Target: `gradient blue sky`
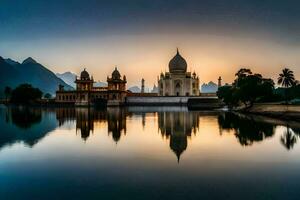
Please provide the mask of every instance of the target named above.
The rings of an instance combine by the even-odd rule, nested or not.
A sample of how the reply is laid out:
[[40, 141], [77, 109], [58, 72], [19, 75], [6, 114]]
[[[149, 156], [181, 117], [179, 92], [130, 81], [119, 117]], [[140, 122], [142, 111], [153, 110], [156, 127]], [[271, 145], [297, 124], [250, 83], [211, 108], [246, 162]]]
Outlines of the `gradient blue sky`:
[[0, 0], [0, 55], [21, 61], [29, 55], [55, 72], [71, 71], [77, 73], [85, 66], [96, 79], [104, 81], [116, 64], [122, 73], [127, 75], [130, 85], [139, 84], [141, 78], [145, 77], [147, 85], [152, 86], [160, 72], [167, 70], [168, 62], [175, 53], [178, 46], [181, 53], [187, 60], [190, 69], [198, 73], [202, 82], [215, 81], [220, 74], [226, 82], [231, 82], [234, 77], [234, 73], [242, 66], [250, 67], [254, 71], [269, 77], [275, 78], [283, 66], [289, 66], [299, 78], [300, 71], [300, 1], [292, 0], [281, 1], [271, 0], [151, 0], [109, 0], [105, 1], [97, 0], [53, 0], [49, 1], [41, 0]]

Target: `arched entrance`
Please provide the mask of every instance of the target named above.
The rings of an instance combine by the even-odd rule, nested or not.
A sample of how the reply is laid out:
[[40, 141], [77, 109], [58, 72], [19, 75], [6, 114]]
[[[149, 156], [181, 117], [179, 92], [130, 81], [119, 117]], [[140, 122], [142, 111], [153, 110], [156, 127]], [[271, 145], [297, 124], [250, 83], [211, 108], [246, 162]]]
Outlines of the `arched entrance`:
[[180, 96], [181, 90], [181, 83], [179, 82], [178, 81], [175, 85], [175, 90], [174, 91], [176, 96]]

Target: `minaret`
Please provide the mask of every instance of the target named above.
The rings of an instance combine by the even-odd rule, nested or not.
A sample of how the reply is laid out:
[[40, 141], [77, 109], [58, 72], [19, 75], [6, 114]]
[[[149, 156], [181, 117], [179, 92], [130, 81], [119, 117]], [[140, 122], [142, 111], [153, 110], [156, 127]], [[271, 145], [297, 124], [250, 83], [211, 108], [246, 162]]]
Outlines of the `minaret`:
[[144, 93], [145, 91], [145, 87], [144, 83], [145, 85], [145, 81], [142, 77], [141, 84], [141, 93]]
[[221, 81], [222, 81], [221, 75], [220, 77], [219, 75], [218, 82], [218, 87], [221, 87], [222, 85]]

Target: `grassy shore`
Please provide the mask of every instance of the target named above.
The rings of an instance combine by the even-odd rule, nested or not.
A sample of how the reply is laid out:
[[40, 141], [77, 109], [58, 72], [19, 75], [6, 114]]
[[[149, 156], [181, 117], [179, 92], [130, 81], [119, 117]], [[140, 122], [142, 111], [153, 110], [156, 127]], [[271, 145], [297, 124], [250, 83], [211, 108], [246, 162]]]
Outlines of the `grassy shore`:
[[244, 111], [242, 112], [249, 113], [258, 115], [262, 115], [266, 116], [286, 120], [300, 121], [300, 105], [285, 105], [277, 103], [261, 103], [259, 104], [254, 104], [254, 106], [246, 111]]

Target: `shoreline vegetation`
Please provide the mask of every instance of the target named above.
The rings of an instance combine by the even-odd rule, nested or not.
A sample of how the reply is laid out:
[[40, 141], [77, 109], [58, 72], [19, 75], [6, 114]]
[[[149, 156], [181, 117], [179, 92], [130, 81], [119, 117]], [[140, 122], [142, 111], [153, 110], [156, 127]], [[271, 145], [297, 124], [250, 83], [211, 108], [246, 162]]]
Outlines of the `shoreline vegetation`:
[[232, 84], [225, 85], [219, 88], [217, 94], [218, 98], [222, 100], [230, 111], [246, 114], [252, 114], [259, 115], [286, 120], [300, 121], [300, 85], [294, 76], [294, 72], [287, 68], [284, 68], [278, 76], [277, 83], [280, 87], [276, 88], [273, 80], [269, 78], [265, 78], [259, 74], [253, 73], [250, 69], [242, 68], [235, 75], [235, 79]]

